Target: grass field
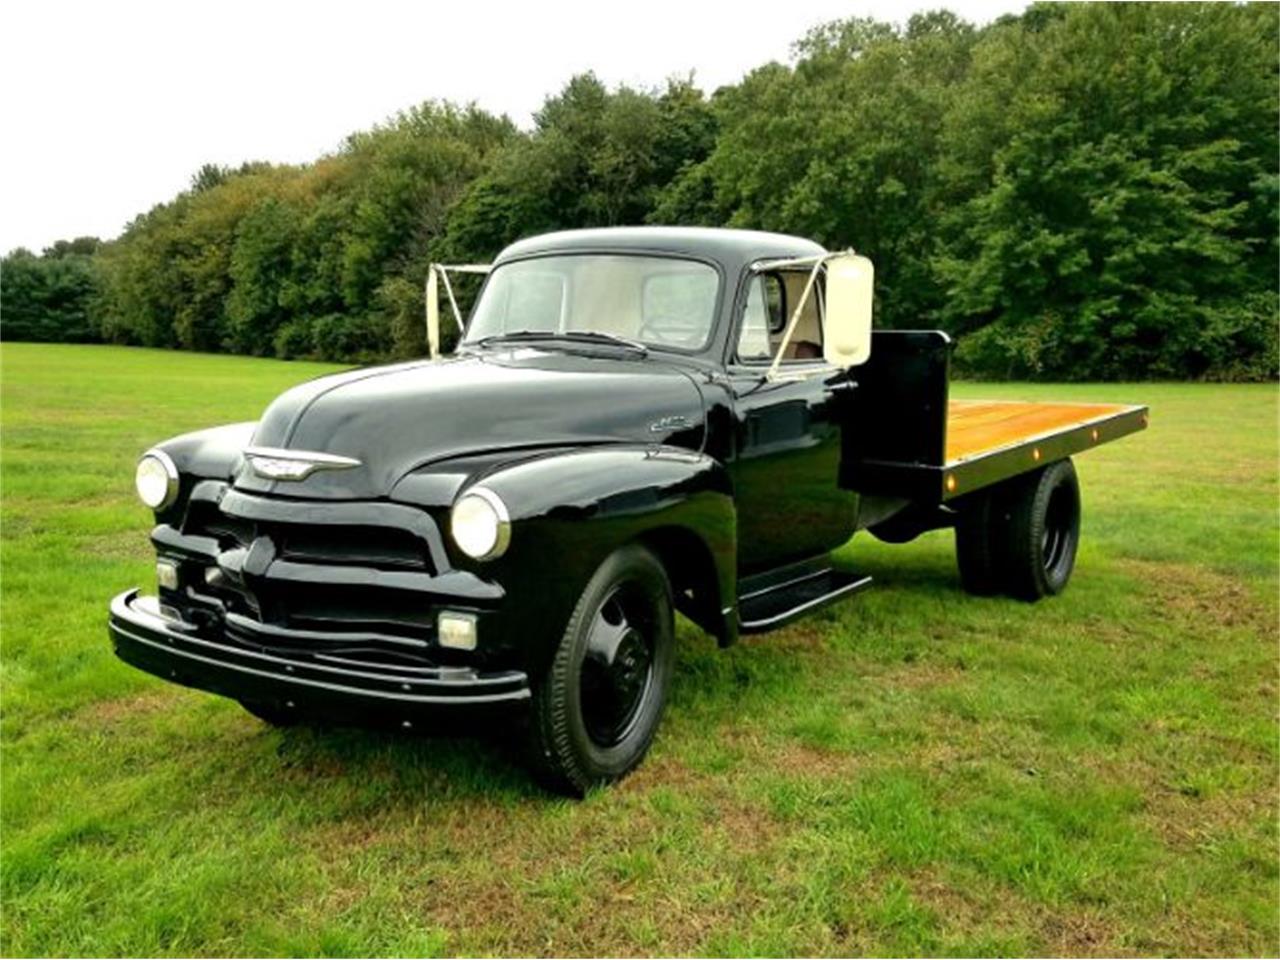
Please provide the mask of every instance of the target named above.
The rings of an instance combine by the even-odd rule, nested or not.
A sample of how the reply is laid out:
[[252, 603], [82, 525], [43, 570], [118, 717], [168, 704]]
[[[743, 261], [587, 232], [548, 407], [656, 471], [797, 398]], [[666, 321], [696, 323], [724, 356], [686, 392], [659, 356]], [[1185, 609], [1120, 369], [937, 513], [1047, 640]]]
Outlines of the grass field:
[[672, 704], [649, 760], [625, 783], [575, 803], [543, 794], [494, 742], [267, 728], [229, 701], [163, 684], [114, 660], [105, 635], [106, 600], [118, 590], [153, 579], [147, 514], [132, 494], [133, 460], [150, 443], [201, 425], [253, 418], [278, 390], [329, 367], [111, 348], [5, 344], [0, 362], [3, 437], [2, 762], [0, 772], [0, 950], [4, 954], [938, 954], [1273, 954], [1280, 950], [1278, 861], [1277, 398], [1275, 387], [1183, 385], [959, 386], [958, 395], [1139, 401], [1152, 406], [1152, 429], [1081, 458], [1085, 540], [1070, 590], [1036, 607], [959, 592], [949, 533], [937, 532], [901, 548], [855, 538], [841, 557], [878, 581], [855, 601], [724, 652], [685, 623]]

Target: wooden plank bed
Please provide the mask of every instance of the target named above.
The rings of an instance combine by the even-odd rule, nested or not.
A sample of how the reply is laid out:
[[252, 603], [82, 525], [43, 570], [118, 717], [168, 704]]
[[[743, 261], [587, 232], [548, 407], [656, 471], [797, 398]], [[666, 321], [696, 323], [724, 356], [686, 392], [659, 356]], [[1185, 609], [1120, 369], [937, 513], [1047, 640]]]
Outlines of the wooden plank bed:
[[848, 445], [842, 463], [842, 484], [865, 495], [904, 497], [920, 504], [937, 504], [964, 497], [1147, 427], [1146, 406], [1108, 403], [1001, 400], [959, 400], [950, 398], [951, 338], [939, 331], [874, 331], [872, 359], [858, 369], [856, 403], [851, 415], [857, 418], [858, 430], [847, 432]]
[[948, 404], [943, 472], [943, 499], [949, 499], [1022, 473], [1042, 463], [1053, 462], [1145, 428], [1148, 414], [1146, 406], [1115, 404], [969, 400], [950, 400]]
[[946, 462], [949, 466], [1011, 446], [1039, 439], [1066, 429], [1104, 422], [1118, 415], [1138, 408], [1118, 404], [967, 400], [949, 400], [946, 436]]

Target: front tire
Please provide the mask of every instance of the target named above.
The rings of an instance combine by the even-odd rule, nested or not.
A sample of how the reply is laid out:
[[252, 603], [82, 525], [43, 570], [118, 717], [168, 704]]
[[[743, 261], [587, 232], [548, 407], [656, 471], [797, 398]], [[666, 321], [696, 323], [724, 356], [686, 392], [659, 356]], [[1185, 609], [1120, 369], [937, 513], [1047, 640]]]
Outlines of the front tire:
[[670, 584], [662, 565], [650, 551], [636, 544], [618, 549], [602, 563], [583, 590], [545, 674], [534, 686], [529, 733], [529, 755], [534, 771], [553, 790], [580, 797], [593, 786], [619, 781], [643, 759], [657, 730], [665, 704], [674, 658], [673, 602]]

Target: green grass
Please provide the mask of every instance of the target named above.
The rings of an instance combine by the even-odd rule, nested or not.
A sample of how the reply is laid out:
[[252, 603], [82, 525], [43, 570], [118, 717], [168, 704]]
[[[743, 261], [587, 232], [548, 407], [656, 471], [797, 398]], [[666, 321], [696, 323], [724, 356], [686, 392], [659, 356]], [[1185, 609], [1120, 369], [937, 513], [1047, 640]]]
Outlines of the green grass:
[[576, 803], [541, 794], [498, 744], [360, 732], [274, 731], [225, 700], [163, 684], [114, 660], [105, 637], [105, 603], [115, 591], [152, 580], [147, 514], [132, 495], [133, 458], [151, 442], [204, 425], [253, 418], [280, 389], [327, 367], [134, 350], [6, 344], [3, 349], [2, 764], [0, 783], [0, 953], [13, 954], [1018, 954], [1275, 954], [1280, 948], [1278, 860], [1277, 389], [1265, 385], [959, 386], [959, 395], [1140, 401], [1152, 405], [1152, 429], [1080, 458], [1085, 538], [1073, 584], [1062, 597], [1033, 606], [961, 593], [945, 531], [896, 548], [859, 536], [841, 556], [878, 582], [858, 599], [725, 652], [684, 624], [673, 701], [649, 760], [625, 783]]

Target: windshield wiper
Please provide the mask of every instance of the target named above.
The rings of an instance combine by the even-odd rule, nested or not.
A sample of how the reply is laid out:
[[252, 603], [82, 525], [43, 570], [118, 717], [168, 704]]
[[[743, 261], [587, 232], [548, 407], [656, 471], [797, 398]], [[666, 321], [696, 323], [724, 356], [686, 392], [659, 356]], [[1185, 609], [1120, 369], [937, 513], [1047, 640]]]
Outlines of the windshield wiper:
[[648, 347], [643, 343], [618, 335], [602, 331], [576, 330], [557, 334], [558, 337], [586, 342], [605, 342], [620, 345], [644, 354], [649, 352]]
[[521, 330], [483, 337], [473, 343], [479, 345], [508, 341], [565, 340], [573, 342], [592, 343], [606, 343], [625, 347], [645, 355], [649, 352], [648, 347], [642, 343], [615, 334], [599, 331], [581, 330], [557, 331]]

